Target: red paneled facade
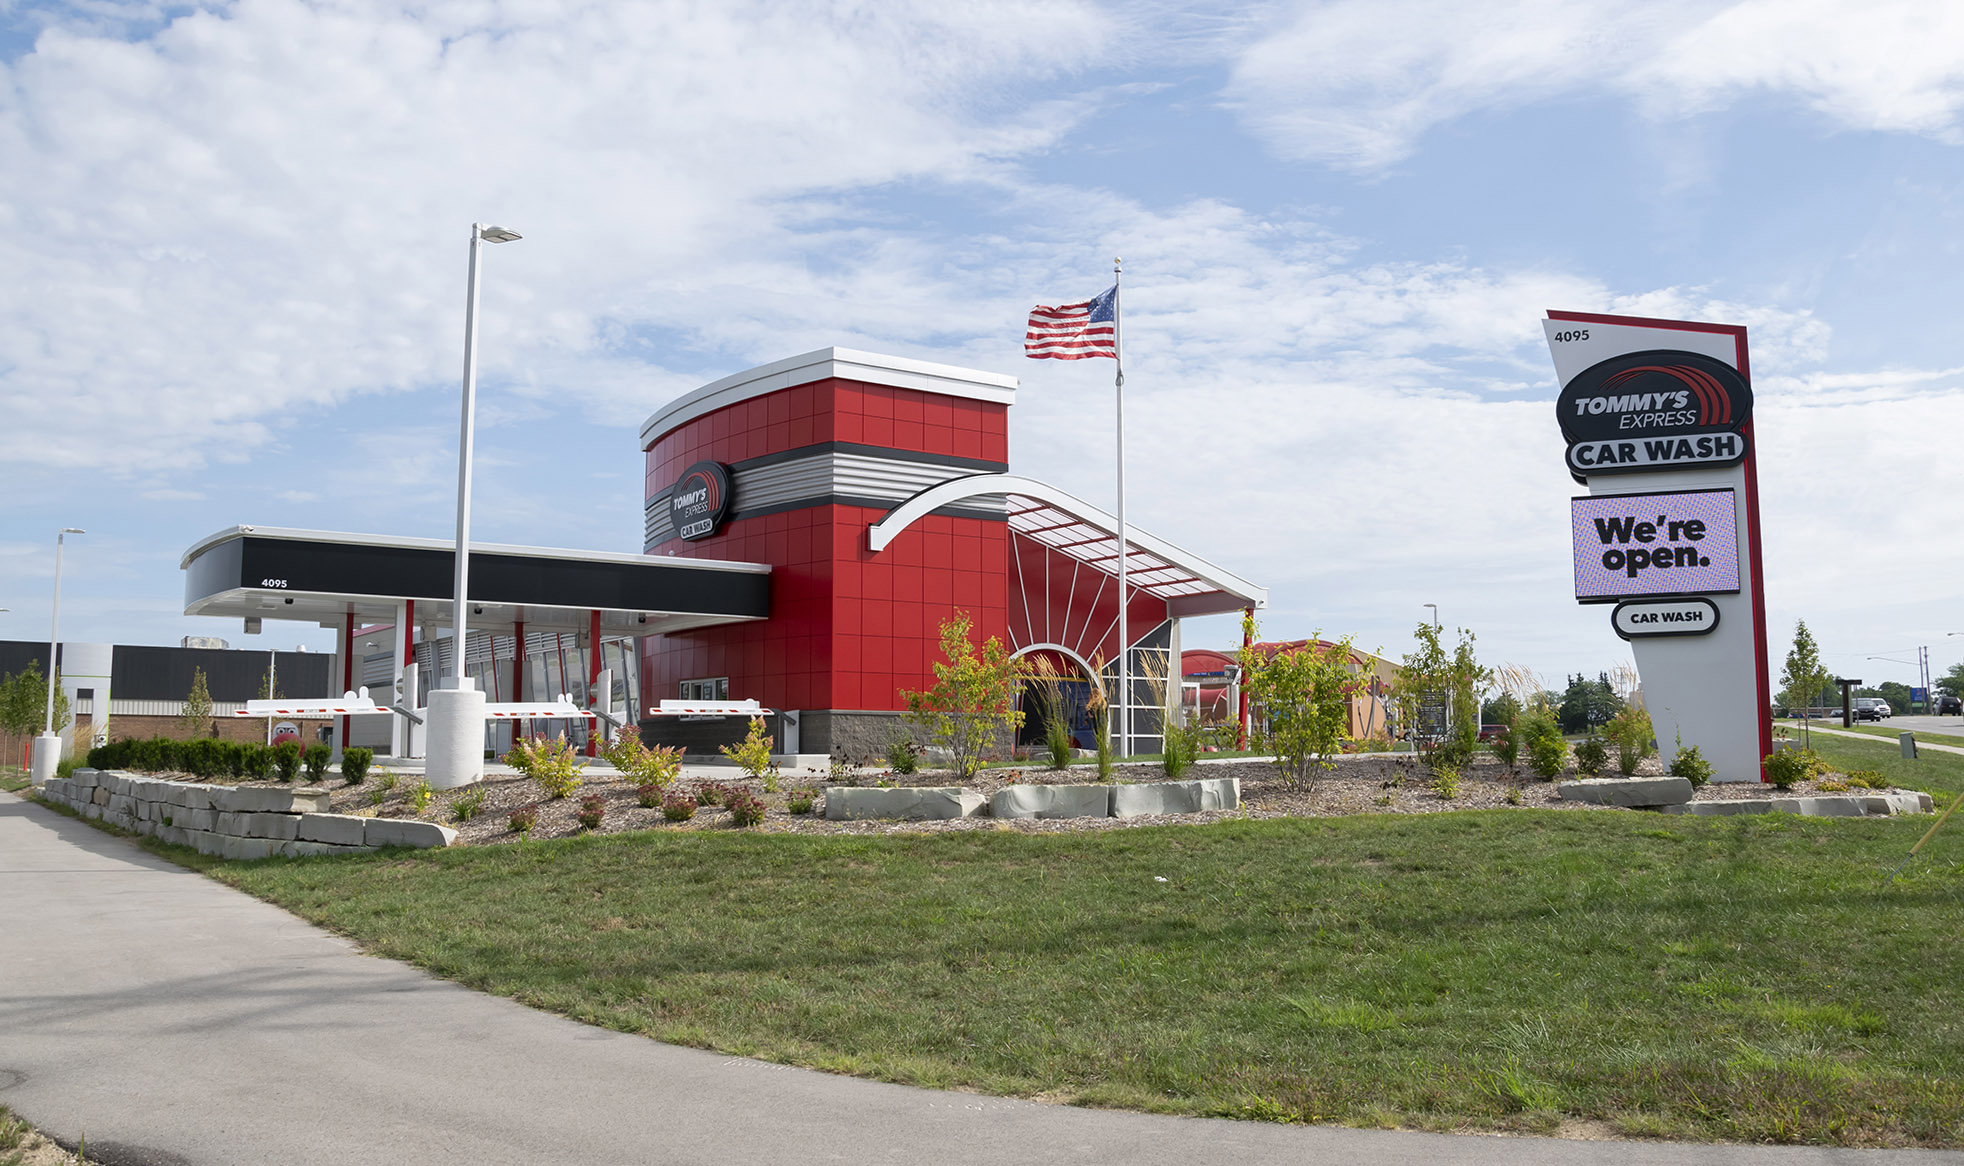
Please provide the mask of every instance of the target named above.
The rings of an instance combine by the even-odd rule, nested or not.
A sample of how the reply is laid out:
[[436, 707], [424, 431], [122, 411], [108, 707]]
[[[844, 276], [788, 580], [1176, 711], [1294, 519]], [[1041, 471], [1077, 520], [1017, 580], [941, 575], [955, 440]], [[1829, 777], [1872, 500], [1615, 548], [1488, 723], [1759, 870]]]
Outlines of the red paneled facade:
[[[940, 466], [939, 477], [1001, 470], [1007, 463], [1007, 403], [834, 377], [767, 391], [710, 410], [654, 437], [645, 452], [646, 499], [657, 503], [690, 465], [705, 460], [725, 463], [737, 478], [731, 516], [717, 534], [691, 542], [672, 536], [649, 544], [647, 552], [766, 563], [772, 567], [772, 614], [768, 620], [648, 638], [642, 644], [642, 677], [650, 700], [677, 696], [683, 681], [728, 678], [731, 699], [756, 699], [774, 710], [894, 710], [906, 707], [900, 691], [932, 684], [940, 626], [957, 608], [972, 613], [977, 637], [1007, 637], [1007, 526], [1001, 518], [930, 514], [877, 556], [868, 549], [867, 528], [884, 514], [893, 500], [857, 497], [822, 482], [762, 508], [747, 505], [745, 471], [769, 472], [772, 459], [815, 461], [843, 452], [863, 462], [878, 462], [882, 450], [895, 453], [902, 466]], [[908, 455], [929, 455], [940, 462], [916, 463]]]
[[[1017, 650], [1053, 645], [1081, 663], [1118, 656], [1117, 587], [1110, 563], [1011, 530], [1019, 496], [947, 486], [951, 498], [907, 525], [876, 553], [868, 532], [900, 504], [955, 479], [1008, 471], [1008, 410], [1016, 383], [1009, 377], [830, 348], [736, 374], [671, 403], [644, 425], [646, 553], [762, 563], [772, 568], [770, 618], [648, 637], [641, 644], [641, 678], [648, 701], [705, 696], [697, 684], [727, 680], [727, 698], [801, 713], [800, 753], [830, 752], [841, 714], [891, 714], [906, 707], [902, 692], [932, 684], [941, 624], [958, 610], [971, 613], [975, 640], [995, 636]], [[716, 533], [690, 541], [678, 536], [668, 497], [680, 479], [700, 462], [720, 463], [730, 477], [729, 513]], [[1137, 591], [1127, 613], [1131, 639], [1167, 643], [1168, 602]], [[685, 732], [671, 723], [648, 722], [650, 738], [684, 743]]]

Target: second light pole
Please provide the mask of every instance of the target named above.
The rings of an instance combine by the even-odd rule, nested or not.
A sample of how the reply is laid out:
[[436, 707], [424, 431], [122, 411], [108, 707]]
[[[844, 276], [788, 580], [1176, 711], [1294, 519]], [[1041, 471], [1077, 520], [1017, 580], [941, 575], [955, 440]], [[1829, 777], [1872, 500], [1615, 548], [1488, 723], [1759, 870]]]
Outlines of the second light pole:
[[498, 226], [474, 223], [471, 229], [461, 415], [453, 599], [453, 634], [454, 672], [447, 683], [429, 694], [426, 778], [434, 788], [454, 788], [480, 779], [483, 772], [484, 694], [476, 690], [466, 672], [465, 650], [468, 609], [469, 533], [474, 437], [476, 338], [476, 318], [479, 301], [480, 251], [484, 243], [502, 243], [520, 239], [520, 234]]

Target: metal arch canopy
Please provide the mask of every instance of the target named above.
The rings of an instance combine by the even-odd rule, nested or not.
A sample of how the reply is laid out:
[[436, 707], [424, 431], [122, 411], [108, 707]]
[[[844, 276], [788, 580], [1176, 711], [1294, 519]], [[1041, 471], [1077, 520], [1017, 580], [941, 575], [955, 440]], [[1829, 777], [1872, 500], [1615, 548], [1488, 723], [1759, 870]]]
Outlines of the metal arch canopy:
[[[419, 619], [446, 625], [452, 620], [454, 544], [450, 541], [237, 525], [198, 541], [183, 556], [186, 615], [293, 620], [340, 628], [349, 613], [393, 623], [398, 603], [413, 599]], [[520, 621], [531, 631], [587, 631], [594, 612], [600, 613], [603, 635], [648, 635], [767, 618], [770, 613], [770, 567], [763, 564], [530, 547], [472, 542], [471, 625], [475, 630], [506, 629]]]
[[[973, 498], [995, 496], [1018, 501], [1005, 514], [1011, 531], [1114, 577], [1119, 523], [1114, 516], [1047, 483], [1012, 474], [980, 474], [958, 478], [924, 489], [889, 511], [868, 530], [870, 550], [880, 552], [913, 523], [939, 509]], [[1129, 589], [1165, 600], [1174, 616], [1192, 616], [1267, 606], [1267, 591], [1197, 556], [1130, 525], [1128, 545]], [[1174, 578], [1153, 582], [1153, 575], [1174, 571]]]

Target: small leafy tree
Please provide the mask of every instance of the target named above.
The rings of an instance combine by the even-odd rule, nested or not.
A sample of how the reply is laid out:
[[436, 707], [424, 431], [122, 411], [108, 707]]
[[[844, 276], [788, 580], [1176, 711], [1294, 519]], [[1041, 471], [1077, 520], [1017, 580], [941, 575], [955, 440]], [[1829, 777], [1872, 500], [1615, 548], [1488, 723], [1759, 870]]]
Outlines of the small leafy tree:
[[1803, 619], [1796, 622], [1794, 641], [1783, 667], [1781, 698], [1790, 710], [1797, 709], [1801, 712], [1803, 740], [1810, 740], [1808, 711], [1831, 681], [1831, 673], [1822, 665], [1817, 644]]
[[1350, 699], [1362, 684], [1352, 670], [1350, 638], [1322, 648], [1313, 642], [1298, 651], [1278, 652], [1265, 658], [1251, 646], [1259, 637], [1252, 617], [1244, 617], [1244, 646], [1239, 654], [1243, 685], [1252, 705], [1258, 705], [1275, 764], [1289, 790], [1311, 791], [1319, 777], [1332, 766], [1348, 734]]
[[1420, 646], [1404, 658], [1401, 672], [1393, 691], [1403, 725], [1419, 727], [1422, 708], [1430, 701], [1444, 702], [1447, 720], [1445, 737], [1438, 748], [1427, 754], [1428, 761], [1458, 767], [1468, 763], [1476, 752], [1481, 711], [1479, 693], [1492, 679], [1492, 674], [1478, 663], [1474, 649], [1475, 636], [1465, 628], [1458, 629], [1459, 641], [1449, 654], [1444, 647], [1440, 629], [1421, 620], [1413, 632]]
[[960, 611], [940, 626], [943, 661], [932, 664], [937, 683], [923, 691], [902, 691], [911, 719], [927, 728], [933, 741], [948, 749], [956, 771], [964, 778], [973, 777], [988, 750], [1003, 732], [1019, 727], [1024, 717], [1018, 706], [1026, 666], [1023, 660], [1011, 657], [999, 639], [992, 636], [978, 648], [971, 639], [973, 620], [966, 611]]
[[188, 735], [201, 736], [205, 734], [213, 714], [213, 704], [208, 688], [207, 678], [201, 667], [194, 667], [193, 681], [180, 720], [181, 726]]

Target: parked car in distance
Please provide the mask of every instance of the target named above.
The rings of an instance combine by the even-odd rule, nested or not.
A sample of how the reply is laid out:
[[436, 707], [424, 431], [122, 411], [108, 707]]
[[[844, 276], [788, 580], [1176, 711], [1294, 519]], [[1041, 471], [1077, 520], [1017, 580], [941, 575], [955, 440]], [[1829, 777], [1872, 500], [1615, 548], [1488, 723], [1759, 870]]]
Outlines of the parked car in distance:
[[1893, 711], [1886, 699], [1873, 697], [1854, 697], [1851, 702], [1851, 712], [1853, 719], [1878, 721], [1890, 717]]
[[1964, 700], [1955, 695], [1945, 693], [1938, 696], [1937, 701], [1937, 714], [1964, 714]]
[[1508, 726], [1501, 724], [1482, 724], [1477, 735], [1477, 740], [1482, 743], [1486, 743], [1494, 741], [1508, 732]]

